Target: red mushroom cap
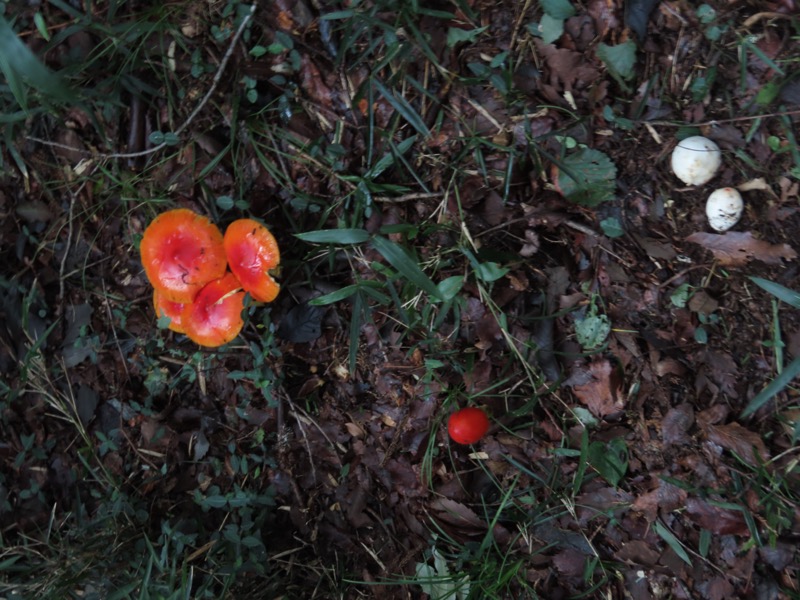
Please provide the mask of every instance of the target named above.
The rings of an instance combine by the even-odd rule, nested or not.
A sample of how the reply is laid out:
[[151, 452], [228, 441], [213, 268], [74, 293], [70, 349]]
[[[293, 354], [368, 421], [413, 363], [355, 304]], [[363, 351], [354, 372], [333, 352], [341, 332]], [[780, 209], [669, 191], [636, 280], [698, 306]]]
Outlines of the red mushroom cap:
[[233, 222], [227, 227], [224, 237], [224, 246], [229, 266], [234, 275], [238, 278], [242, 286], [258, 302], [270, 302], [275, 299], [280, 289], [279, 284], [274, 280], [269, 271], [278, 267], [280, 260], [279, 248], [274, 237], [266, 227], [253, 219], [241, 219]]
[[481, 409], [474, 407], [469, 407], [458, 410], [448, 418], [448, 431], [451, 438], [456, 442], [460, 444], [473, 444], [480, 440], [487, 432], [490, 424], [486, 413]]
[[210, 347], [216, 347], [227, 343], [234, 339], [240, 332], [243, 326], [242, 312], [245, 293], [241, 291], [240, 283], [232, 273], [228, 272], [224, 276], [209, 283], [202, 288], [192, 303], [185, 306], [181, 316], [181, 321], [186, 330], [186, 335], [199, 345]]
[[185, 328], [182, 323], [182, 312], [185, 306], [184, 304], [174, 302], [167, 300], [156, 290], [153, 291], [153, 302], [157, 317], [165, 316], [170, 318], [169, 329], [178, 333], [185, 333]]
[[149, 281], [165, 300], [185, 304], [190, 303], [205, 284], [223, 276], [226, 270], [226, 259], [222, 235], [217, 226], [204, 217], [188, 209], [175, 209], [163, 213], [154, 219], [144, 232], [140, 248], [142, 263]]

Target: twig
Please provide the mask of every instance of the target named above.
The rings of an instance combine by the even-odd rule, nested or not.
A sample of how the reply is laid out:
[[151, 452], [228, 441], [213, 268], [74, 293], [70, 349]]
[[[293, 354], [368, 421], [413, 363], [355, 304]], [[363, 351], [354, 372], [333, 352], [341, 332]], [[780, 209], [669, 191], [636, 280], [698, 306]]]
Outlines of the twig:
[[[177, 136], [187, 129], [209, 101], [219, 84], [226, 67], [233, 54], [235, 47], [253, 16], [257, 6], [254, 2], [243, 19], [233, 37], [230, 44], [219, 65], [207, 92], [187, 118], [173, 133]], [[147, 156], [164, 148], [169, 144], [164, 142], [146, 150], [128, 153], [95, 154], [91, 152], [42, 139], [33, 137], [27, 137], [28, 140], [46, 145], [83, 153], [102, 160], [130, 159]]]
[[[679, 127], [692, 126], [696, 127], [711, 126], [721, 124], [755, 120], [776, 117], [800, 115], [800, 110], [791, 110], [793, 111], [774, 112], [774, 113], [754, 115], [743, 116], [726, 119], [715, 119], [698, 123], [675, 122], [658, 120], [648, 122], [652, 125]], [[644, 121], [633, 121], [638, 124], [644, 123]]]
[[128, 380], [130, 382], [130, 373], [128, 369], [126, 359], [123, 351], [121, 345], [114, 322], [112, 314], [104, 280], [101, 279], [104, 301], [110, 325], [112, 329], [112, 333], [119, 353], [122, 364]]
[[85, 184], [76, 192], [70, 192], [70, 203], [69, 212], [67, 217], [68, 221], [68, 232], [65, 246], [59, 269], [59, 291], [57, 309], [58, 314], [63, 310], [64, 304], [65, 282], [64, 272], [68, 256], [72, 242], [73, 232], [73, 220], [74, 208], [77, 196]]

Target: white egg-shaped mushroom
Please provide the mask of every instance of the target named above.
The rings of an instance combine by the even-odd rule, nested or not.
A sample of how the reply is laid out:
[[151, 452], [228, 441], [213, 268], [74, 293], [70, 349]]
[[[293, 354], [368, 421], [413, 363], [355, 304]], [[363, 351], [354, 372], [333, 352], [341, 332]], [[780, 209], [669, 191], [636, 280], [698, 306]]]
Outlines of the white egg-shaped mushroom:
[[708, 198], [706, 205], [706, 212], [710, 227], [718, 232], [723, 232], [728, 230], [738, 223], [742, 215], [744, 206], [743, 200], [739, 192], [735, 189], [730, 187], [725, 187], [714, 191]]
[[721, 152], [716, 143], [702, 136], [692, 136], [680, 141], [673, 151], [671, 158], [671, 164], [674, 174], [682, 181], [688, 185], [702, 185], [712, 179], [721, 165]]

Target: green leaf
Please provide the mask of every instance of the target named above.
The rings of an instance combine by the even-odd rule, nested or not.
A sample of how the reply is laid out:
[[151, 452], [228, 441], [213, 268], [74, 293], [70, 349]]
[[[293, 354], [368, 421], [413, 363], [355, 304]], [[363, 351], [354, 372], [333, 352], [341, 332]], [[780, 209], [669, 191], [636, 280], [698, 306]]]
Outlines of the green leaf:
[[692, 292], [692, 286], [688, 283], [683, 283], [670, 295], [670, 300], [673, 305], [678, 308], [684, 308], [686, 305]]
[[602, 345], [607, 338], [611, 330], [611, 325], [608, 317], [604, 314], [590, 315], [575, 324], [576, 337], [581, 347], [588, 351], [594, 350]]
[[800, 357], [796, 357], [789, 365], [785, 366], [782, 372], [768, 385], [757, 395], [751, 400], [741, 414], [739, 418], [746, 418], [752, 415], [772, 398], [790, 384], [792, 380], [800, 374]]
[[781, 83], [774, 80], [765, 84], [759, 91], [755, 99], [756, 103], [762, 106], [766, 106], [772, 103], [778, 96], [781, 90]]
[[475, 270], [477, 278], [485, 282], [490, 283], [498, 280], [503, 277], [509, 272], [508, 268], [499, 266], [498, 263], [492, 262], [477, 263]]
[[447, 36], [447, 46], [451, 48], [462, 42], [467, 42], [471, 43], [476, 41], [482, 32], [483, 33], [489, 26], [485, 26], [472, 30], [468, 30], [457, 28], [449, 28]]
[[616, 438], [607, 443], [596, 441], [590, 444], [588, 450], [588, 461], [595, 470], [611, 485], [616, 487], [622, 479], [627, 471], [628, 461], [628, 450], [627, 446], [622, 438]]
[[295, 234], [296, 237], [303, 241], [313, 243], [348, 244], [356, 244], [363, 243], [369, 240], [369, 234], [366, 230], [354, 228], [354, 229], [343, 228], [341, 229], [327, 229]]
[[399, 272], [402, 276], [432, 297], [441, 300], [445, 300], [439, 289], [427, 275], [422, 270], [414, 259], [399, 245], [386, 238], [377, 236], [372, 239], [372, 246], [385, 258], [387, 262]]
[[539, 24], [539, 29], [543, 42], [549, 44], [558, 40], [562, 35], [564, 31], [564, 20], [550, 16], [549, 14], [544, 14]]
[[223, 195], [216, 198], [216, 203], [217, 207], [224, 211], [230, 210], [234, 207], [235, 203], [232, 197], [227, 195]]
[[685, 549], [681, 544], [677, 537], [657, 519], [654, 523], [654, 531], [666, 542], [679, 558], [692, 567], [692, 563]]
[[603, 230], [604, 234], [610, 238], [617, 238], [623, 236], [625, 232], [621, 224], [617, 218], [613, 217], [609, 217], [599, 222], [602, 230]]
[[446, 301], [453, 299], [462, 288], [464, 280], [463, 276], [451, 276], [441, 281], [437, 286], [442, 297]]
[[567, 156], [559, 163], [558, 186], [562, 194], [569, 200], [578, 204], [591, 207], [612, 199], [615, 191], [616, 167], [609, 157], [603, 152], [588, 148], [583, 148]]
[[575, 15], [576, 13], [575, 9], [569, 0], [540, 0], [540, 4], [545, 14], [555, 19], [559, 19], [564, 20]]
[[627, 86], [625, 82], [632, 78], [634, 74], [634, 68], [636, 61], [636, 43], [631, 40], [618, 45], [611, 46], [601, 43], [597, 49], [597, 56], [603, 61], [611, 75], [627, 90]]

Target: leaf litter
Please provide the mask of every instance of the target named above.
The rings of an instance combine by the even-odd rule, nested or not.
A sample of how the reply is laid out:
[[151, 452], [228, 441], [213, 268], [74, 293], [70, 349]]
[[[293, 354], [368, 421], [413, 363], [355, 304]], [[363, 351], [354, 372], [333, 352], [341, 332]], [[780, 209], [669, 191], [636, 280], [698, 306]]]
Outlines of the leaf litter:
[[[758, 274], [795, 288], [797, 219], [791, 152], [773, 153], [788, 136], [779, 119], [739, 120], [771, 77], [759, 52], [743, 47], [744, 66], [714, 51], [712, 24], [733, 44], [736, 26], [723, 3], [713, 3], [719, 23], [704, 23], [692, 6], [592, 2], [544, 9], [563, 28], [544, 40], [519, 25], [541, 21], [537, 7], [467, 1], [456, 18], [425, 16], [427, 42], [408, 67], [409, 85], [395, 88], [392, 60], [371, 75], [361, 66], [336, 63], [348, 25], [314, 15], [343, 6], [279, 2], [260, 25], [274, 52], [262, 60], [242, 55], [239, 68], [256, 83], [255, 113], [289, 98], [301, 101], [274, 117], [282, 134], [266, 167], [245, 143], [241, 163], [213, 159], [223, 141], [262, 132], [198, 131], [198, 143], [150, 170], [150, 184], [169, 191], [177, 203], [195, 206], [199, 174], [213, 197], [236, 197], [237, 178], [246, 177], [253, 211], [276, 225], [288, 263], [285, 294], [233, 349], [207, 362], [174, 336], [153, 341], [155, 329], [126, 222], [111, 200], [74, 232], [72, 248], [87, 247], [86, 274], [62, 273], [55, 249], [66, 241], [49, 223], [63, 214], [4, 174], [0, 210], [13, 217], [0, 221], [0, 251], [6, 259], [3, 314], [14, 335], [0, 330], [0, 360], [11, 386], [25, 392], [9, 402], [2, 427], [7, 444], [4, 490], [42, 489], [43, 499], [17, 494], [0, 514], [5, 533], [25, 536], [47, 521], [56, 501], [90, 492], [69, 473], [80, 463], [69, 428], [51, 413], [42, 373], [20, 371], [18, 347], [53, 323], [53, 304], [78, 307], [40, 348], [68, 371], [80, 425], [115, 442], [102, 447], [104, 466], [153, 498], [152, 511], [189, 517], [197, 512], [192, 496], [251, 483], [241, 455], [264, 461], [263, 485], [273, 488], [280, 510], [265, 539], [269, 551], [288, 551], [308, 565], [337, 564], [366, 582], [387, 582], [395, 575], [468, 574], [451, 561], [454, 549], [472, 550], [487, 540], [523, 564], [517, 576], [542, 598], [586, 594], [594, 584], [635, 598], [676, 597], [723, 598], [797, 588], [798, 498], [772, 493], [773, 458], [793, 454], [797, 443], [767, 410], [748, 421], [734, 417], [783, 365], [776, 364], [772, 298], [748, 286], [747, 275]], [[773, 161], [758, 176], [778, 184], [747, 187], [767, 207], [748, 210], [744, 231], [705, 233], [701, 190], [675, 193], [660, 139], [676, 136], [666, 120], [726, 122], [703, 128], [733, 155], [736, 147]], [[380, 293], [403, 294], [409, 275], [434, 298], [441, 291], [425, 272], [410, 269], [404, 244], [422, 261], [448, 257], [440, 274], [460, 278], [457, 315], [430, 332], [399, 327], [417, 306], [381, 304]], [[338, 228], [343, 222], [370, 235], [387, 228], [383, 251], [338, 249], [324, 260], [288, 232]], [[451, 446], [441, 425], [447, 413], [467, 401], [486, 405], [496, 425], [472, 450]], [[587, 354], [576, 338], [576, 316], [601, 303], [609, 325]], [[533, 55], [511, 78], [519, 97], [508, 94], [502, 52], [511, 39]], [[26, 150], [26, 159], [40, 181], [57, 178], [56, 157]], [[166, 127], [168, 106], [150, 98], [140, 127]], [[324, 308], [308, 304], [321, 288], [325, 294], [355, 285], [355, 293]], [[519, 375], [517, 353], [546, 375], [546, 386], [536, 387]], [[95, 147], [88, 123], [75, 122], [67, 138], [77, 147]], [[426, 586], [375, 586], [374, 597], [408, 597]], [[773, 63], [788, 52], [771, 36], [756, 48]], [[645, 78], [644, 61], [674, 65], [668, 77]], [[445, 165], [470, 155], [455, 192]], [[448, 256], [466, 232], [475, 261]], [[800, 331], [796, 314], [777, 306], [781, 329]], [[109, 139], [128, 139], [123, 119], [109, 123]], [[367, 223], [350, 223], [358, 202], [370, 206]], [[670, 297], [684, 283], [694, 294], [680, 307]], [[369, 182], [369, 156], [390, 157]], [[376, 126], [394, 133], [365, 142], [360, 133]], [[134, 234], [150, 217], [139, 209], [130, 213]], [[103, 281], [117, 313], [99, 309]], [[622, 234], [611, 238], [599, 224], [614, 217]], [[38, 325], [21, 313], [35, 293]], [[47, 449], [45, 459], [27, 457], [30, 440]], [[696, 83], [713, 69], [720, 73], [708, 91]], [[776, 409], [797, 404], [791, 390], [775, 400]], [[451, 37], [480, 15], [475, 35]], [[211, 512], [202, 525], [213, 531], [226, 524]], [[720, 184], [739, 184], [731, 167], [720, 174]], [[730, 113], [712, 99], [729, 91]], [[491, 142], [464, 153], [471, 136]], [[788, 80], [779, 93], [790, 103], [795, 90]], [[273, 352], [259, 347], [275, 328]], [[622, 14], [642, 44], [634, 49]], [[199, 19], [192, 35], [212, 36]], [[19, 292], [7, 281], [13, 275], [27, 287]], [[502, 309], [511, 340], [494, 315]], [[522, 583], [504, 597], [525, 597]], [[216, 108], [233, 115], [230, 97]], [[363, 49], [385, 48], [378, 38]], [[447, 68], [432, 68], [431, 53]], [[80, 201], [94, 207], [87, 188]], [[221, 122], [209, 107], [208, 123]]]

